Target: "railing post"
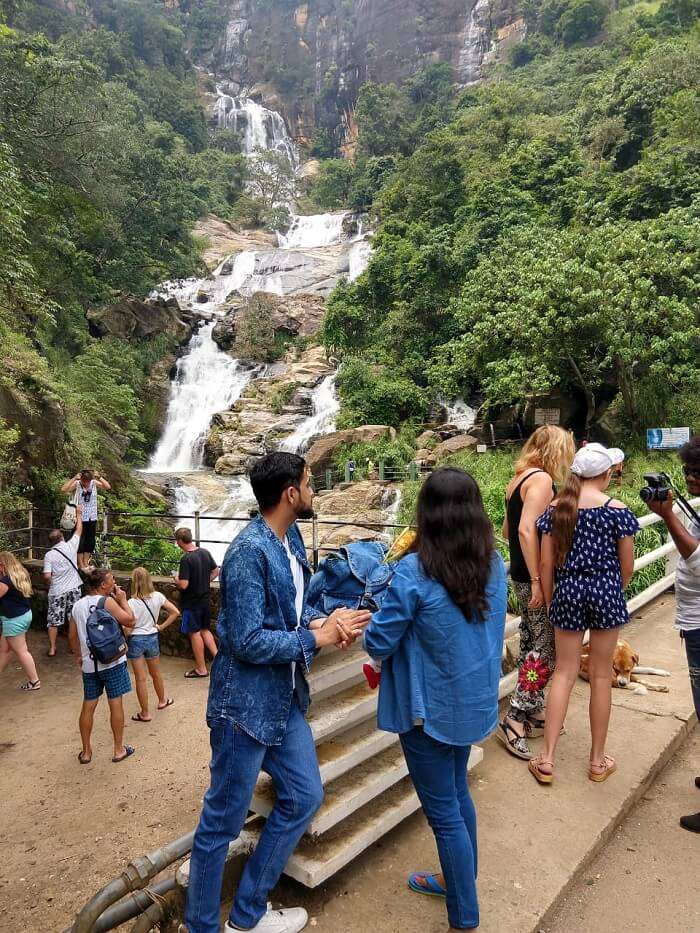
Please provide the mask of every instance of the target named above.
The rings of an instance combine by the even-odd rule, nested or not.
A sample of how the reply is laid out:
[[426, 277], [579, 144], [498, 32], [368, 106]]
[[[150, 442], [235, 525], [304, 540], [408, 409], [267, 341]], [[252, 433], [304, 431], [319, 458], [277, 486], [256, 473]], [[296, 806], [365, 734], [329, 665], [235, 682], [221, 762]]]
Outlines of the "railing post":
[[409, 465], [409, 476], [411, 480], [416, 481], [418, 478], [418, 465], [416, 461], [412, 461]]
[[34, 513], [33, 505], [29, 505], [27, 524], [28, 530], [28, 560], [33, 560], [33, 545], [34, 541], [33, 530], [34, 526], [33, 517], [33, 511]]
[[109, 544], [109, 512], [105, 509], [102, 519], [102, 554], [104, 566], [109, 569], [109, 556], [108, 552]]
[[385, 461], [381, 458], [378, 463], [379, 475], [379, 481], [384, 483], [385, 479]]
[[495, 449], [496, 445], [496, 440], [494, 426], [492, 423], [489, 423], [492, 445]]
[[198, 548], [200, 545], [200, 512], [198, 509], [194, 514], [194, 531], [195, 543]]
[[325, 472], [325, 488], [330, 491], [333, 485], [332, 480], [332, 472], [329, 468]]
[[345, 480], [346, 484], [351, 482], [351, 476], [350, 463], [348, 460], [345, 464]]
[[312, 516], [312, 565], [315, 572], [318, 568], [319, 562], [318, 530], [318, 520], [315, 511]]

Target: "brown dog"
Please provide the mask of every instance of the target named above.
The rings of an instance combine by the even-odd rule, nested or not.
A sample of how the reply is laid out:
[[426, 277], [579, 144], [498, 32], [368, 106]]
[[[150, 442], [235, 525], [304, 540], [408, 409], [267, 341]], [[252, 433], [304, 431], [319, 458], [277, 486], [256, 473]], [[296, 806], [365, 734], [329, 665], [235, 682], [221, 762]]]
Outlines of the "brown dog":
[[[669, 672], [658, 669], [639, 667], [639, 655], [627, 641], [619, 640], [615, 649], [611, 674], [612, 687], [626, 689], [635, 689], [634, 684], [638, 684], [649, 690], [657, 692], [670, 692], [667, 685], [658, 686], [641, 679], [638, 675], [642, 673], [651, 674], [658, 676], [670, 676]], [[581, 657], [579, 674], [584, 680], [589, 681], [588, 669], [590, 657], [588, 643], [583, 648]]]

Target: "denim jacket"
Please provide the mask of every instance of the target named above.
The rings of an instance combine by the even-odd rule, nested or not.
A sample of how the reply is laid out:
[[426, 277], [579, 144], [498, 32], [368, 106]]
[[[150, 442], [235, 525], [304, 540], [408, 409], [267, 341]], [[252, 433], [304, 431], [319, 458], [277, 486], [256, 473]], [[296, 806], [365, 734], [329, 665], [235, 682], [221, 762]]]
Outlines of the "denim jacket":
[[386, 731], [401, 733], [409, 731], [421, 720], [425, 732], [438, 741], [454, 745], [469, 745], [484, 738], [496, 727], [498, 719], [498, 696], [505, 622], [507, 589], [505, 567], [501, 556], [495, 553], [486, 590], [487, 607], [483, 621], [467, 620], [441, 583], [423, 573], [417, 554], [410, 554], [399, 562], [382, 607], [372, 618], [364, 637], [365, 648], [372, 658], [383, 661], [378, 706], [378, 727]]
[[[230, 720], [263, 745], [277, 745], [282, 743], [295, 688], [304, 713], [309, 707], [309, 691], [303, 672], [308, 671], [316, 650], [315, 639], [307, 625], [318, 614], [305, 607], [298, 629], [295, 602], [295, 587], [285, 547], [259, 515], [238, 536], [228, 548], [220, 573], [220, 608], [217, 624], [219, 651], [212, 666], [207, 713], [207, 722], [222, 718]], [[305, 588], [311, 575], [299, 529], [293, 524], [286, 535], [290, 550], [303, 566]], [[292, 662], [297, 662], [296, 689], [293, 685]]]

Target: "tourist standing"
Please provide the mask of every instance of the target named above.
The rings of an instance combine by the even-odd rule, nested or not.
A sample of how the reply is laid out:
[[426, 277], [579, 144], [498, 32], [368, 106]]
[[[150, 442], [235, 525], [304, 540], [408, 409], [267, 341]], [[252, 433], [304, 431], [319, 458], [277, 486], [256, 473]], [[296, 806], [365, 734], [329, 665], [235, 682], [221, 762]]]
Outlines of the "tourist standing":
[[112, 762], [119, 763], [133, 754], [135, 749], [123, 743], [124, 723], [123, 696], [131, 690], [126, 653], [116, 660], [105, 664], [93, 658], [87, 636], [87, 622], [91, 614], [104, 597], [104, 608], [128, 632], [134, 621], [133, 613], [128, 604], [124, 590], [117, 585], [111, 571], [93, 568], [86, 573], [85, 586], [88, 594], [77, 601], [72, 610], [69, 629], [69, 643], [78, 665], [82, 671], [84, 698], [79, 719], [82, 748], [78, 756], [79, 764], [89, 764], [92, 758], [91, 736], [93, 727], [95, 710], [102, 694], [106, 691], [110, 715], [110, 724], [114, 742]]
[[[150, 722], [152, 718], [149, 711], [148, 676], [150, 675], [158, 700], [157, 710], [162, 710], [172, 705], [175, 701], [167, 696], [160, 668], [159, 634], [173, 623], [181, 615], [178, 607], [168, 600], [164, 594], [155, 590], [151, 576], [145, 568], [137, 566], [132, 573], [131, 594], [128, 604], [134, 615], [134, 624], [130, 631], [127, 641], [128, 647], [127, 658], [131, 661], [136, 687], [136, 691], [140, 706], [139, 712], [131, 717], [135, 722]], [[159, 619], [162, 610], [167, 613], [165, 620], [160, 624]]]
[[181, 632], [189, 638], [195, 662], [195, 667], [184, 674], [186, 679], [209, 677], [205, 659], [205, 649], [209, 651], [212, 659], [216, 657], [217, 647], [211, 629], [211, 613], [210, 598], [211, 584], [219, 575], [219, 568], [209, 551], [196, 545], [189, 528], [177, 528], [175, 534], [175, 542], [184, 553], [180, 561], [179, 570], [173, 575], [177, 586], [180, 591], [180, 604], [182, 613]]
[[515, 467], [515, 473], [506, 490], [506, 515], [502, 532], [508, 538], [510, 558], [510, 576], [517, 598], [521, 617], [518, 679], [507, 714], [499, 725], [497, 736], [511, 754], [526, 760], [533, 757], [527, 739], [542, 734], [544, 726], [544, 691], [554, 668], [555, 658], [554, 632], [547, 615], [540, 575], [540, 536], [535, 522], [553, 499], [555, 482], [564, 480], [575, 453], [573, 437], [569, 432], [555, 425], [545, 425], [536, 429], [524, 446]]
[[253, 930], [257, 933], [297, 933], [305, 927], [308, 917], [304, 909], [268, 910], [268, 896], [324, 795], [313, 737], [305, 716], [310, 699], [305, 675], [318, 648], [345, 640], [337, 624], [342, 621], [351, 640], [369, 618], [369, 613], [340, 609], [324, 619], [313, 619], [305, 606], [305, 592], [311, 573], [296, 520], [311, 517], [313, 494], [305, 461], [296, 454], [277, 452], [258, 460], [249, 477], [261, 511], [229, 546], [221, 571], [221, 606], [218, 621], [219, 651], [212, 668], [207, 715], [212, 753], [211, 779], [192, 846], [185, 918], [188, 933], [218, 933], [222, 878], [228, 845], [242, 830], [259, 771], [264, 770], [271, 775], [277, 799], [241, 876], [225, 931]]
[[373, 659], [382, 663], [377, 725], [383, 730], [398, 733], [411, 778], [436, 839], [442, 874], [416, 873], [409, 878], [409, 886], [420, 893], [446, 895], [450, 931], [478, 927], [476, 812], [468, 789], [467, 768], [472, 744], [485, 738], [498, 723], [498, 697], [505, 621], [507, 584], [504, 562], [495, 549], [493, 529], [485, 511], [478, 485], [468, 473], [455, 468], [443, 468], [429, 475], [418, 496], [416, 550], [400, 561], [382, 606], [365, 631], [364, 646]]
[[82, 514], [83, 524], [78, 553], [78, 565], [81, 570], [85, 570], [89, 565], [95, 549], [98, 512], [98, 489], [111, 490], [111, 485], [103, 476], [89, 469], [84, 469], [64, 483], [61, 487], [62, 493], [76, 493], [76, 502], [82, 506]]
[[2, 635], [0, 639], [0, 673], [7, 667], [14, 653], [28, 679], [20, 688], [25, 691], [32, 691], [40, 689], [41, 685], [34, 660], [26, 642], [26, 633], [30, 627], [32, 619], [31, 603], [32, 587], [28, 572], [11, 552], [0, 552], [0, 624], [2, 628]]
[[64, 625], [70, 617], [74, 605], [82, 597], [82, 578], [78, 569], [78, 554], [82, 531], [82, 505], [76, 505], [76, 523], [73, 535], [66, 541], [62, 529], [50, 530], [48, 537], [51, 548], [45, 553], [43, 567], [43, 578], [48, 587], [47, 627], [49, 642], [48, 657], [53, 658], [56, 654], [58, 629]]
[[555, 634], [557, 661], [548, 698], [542, 753], [529, 761], [529, 770], [540, 783], [549, 784], [553, 780], [555, 751], [567, 710], [571, 692], [578, 678], [584, 633], [590, 629], [589, 661], [591, 746], [588, 775], [593, 782], [605, 781], [616, 769], [616, 763], [605, 751], [611, 706], [613, 656], [621, 627], [630, 620], [623, 591], [632, 576], [634, 563], [634, 536], [639, 529], [637, 519], [623, 503], [608, 496], [606, 492], [615, 466], [625, 459], [622, 451], [590, 443], [576, 453], [566, 485], [536, 524], [542, 533], [541, 572], [543, 593]]

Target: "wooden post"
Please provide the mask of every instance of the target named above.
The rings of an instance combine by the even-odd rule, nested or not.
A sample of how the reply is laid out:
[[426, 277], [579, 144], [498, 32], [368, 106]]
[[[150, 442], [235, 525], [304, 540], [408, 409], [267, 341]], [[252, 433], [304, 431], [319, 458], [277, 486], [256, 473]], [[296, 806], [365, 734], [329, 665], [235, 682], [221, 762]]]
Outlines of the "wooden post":
[[385, 479], [385, 461], [382, 459], [380, 459], [378, 464], [379, 472], [379, 481], [384, 483]]
[[194, 514], [194, 531], [195, 543], [198, 548], [200, 545], [200, 512], [198, 509]]
[[418, 465], [416, 461], [412, 461], [409, 465], [409, 476], [411, 480], [416, 481], [418, 480]]
[[317, 514], [314, 512], [312, 516], [312, 565], [315, 572], [318, 568], [319, 562], [318, 530], [318, 523]]
[[33, 560], [33, 545], [34, 541], [33, 536], [33, 530], [34, 526], [33, 517], [33, 506], [29, 506], [27, 524], [28, 530], [28, 560]]

